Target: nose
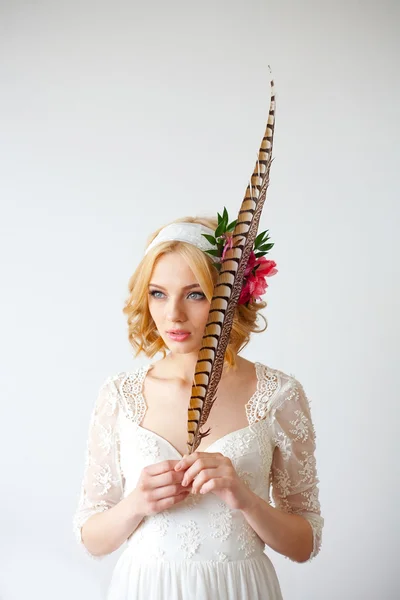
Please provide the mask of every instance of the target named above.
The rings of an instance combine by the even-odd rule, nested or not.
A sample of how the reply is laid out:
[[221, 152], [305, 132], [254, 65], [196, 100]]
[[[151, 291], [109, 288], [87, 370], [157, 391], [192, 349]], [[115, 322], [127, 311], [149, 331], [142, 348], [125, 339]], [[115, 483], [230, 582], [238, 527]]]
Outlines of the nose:
[[166, 319], [172, 323], [179, 322], [183, 322], [187, 321], [185, 313], [181, 304], [178, 300], [170, 299], [166, 305]]

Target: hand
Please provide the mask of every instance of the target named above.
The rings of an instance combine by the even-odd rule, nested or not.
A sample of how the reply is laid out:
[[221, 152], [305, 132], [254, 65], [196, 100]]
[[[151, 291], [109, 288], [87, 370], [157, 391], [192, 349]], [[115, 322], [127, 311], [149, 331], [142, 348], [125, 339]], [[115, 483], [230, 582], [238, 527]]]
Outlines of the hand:
[[140, 516], [145, 517], [162, 511], [185, 499], [191, 491], [181, 485], [184, 473], [175, 471], [174, 468], [179, 461], [175, 460], [167, 460], [147, 466], [143, 468], [136, 487], [133, 494], [135, 496], [136, 508]]
[[235, 469], [232, 464], [231, 460], [220, 453], [196, 452], [182, 458], [175, 467], [175, 471], [180, 473], [184, 471], [185, 475], [182, 481], [182, 486], [187, 488], [192, 482], [192, 494], [212, 492], [221, 499], [232, 509], [237, 509], [244, 510], [251, 504], [254, 495], [251, 491], [238, 476]]

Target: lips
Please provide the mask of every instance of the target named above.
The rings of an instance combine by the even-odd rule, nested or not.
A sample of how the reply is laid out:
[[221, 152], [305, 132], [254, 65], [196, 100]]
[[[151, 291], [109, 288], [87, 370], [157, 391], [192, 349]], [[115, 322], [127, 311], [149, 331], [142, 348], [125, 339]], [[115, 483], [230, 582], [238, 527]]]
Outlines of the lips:
[[166, 332], [170, 334], [181, 335], [187, 334], [191, 333], [189, 331], [181, 330], [170, 330]]
[[168, 331], [167, 334], [170, 340], [177, 342], [184, 342], [188, 339], [191, 334], [190, 332], [184, 332], [183, 330], [179, 330], [174, 332], [172, 331]]

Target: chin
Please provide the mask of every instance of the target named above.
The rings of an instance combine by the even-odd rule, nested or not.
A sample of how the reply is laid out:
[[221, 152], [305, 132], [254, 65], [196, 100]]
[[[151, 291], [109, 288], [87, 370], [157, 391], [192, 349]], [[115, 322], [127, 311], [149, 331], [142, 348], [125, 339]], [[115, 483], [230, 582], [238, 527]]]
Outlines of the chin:
[[173, 343], [169, 340], [164, 339], [164, 342], [168, 349], [175, 354], [187, 354], [197, 352], [199, 352], [201, 348], [201, 344], [196, 344], [193, 340], [190, 344], [186, 343], [179, 342]]
[[176, 355], [179, 354], [186, 354], [191, 353], [194, 351], [186, 349], [179, 347], [174, 347], [170, 346], [169, 349], [172, 353]]

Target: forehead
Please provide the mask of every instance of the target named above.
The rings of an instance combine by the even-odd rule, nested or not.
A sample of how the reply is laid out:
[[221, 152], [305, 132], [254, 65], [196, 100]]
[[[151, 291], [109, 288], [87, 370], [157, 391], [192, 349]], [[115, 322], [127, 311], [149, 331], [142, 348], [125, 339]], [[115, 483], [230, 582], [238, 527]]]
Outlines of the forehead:
[[197, 280], [193, 272], [184, 257], [175, 252], [172, 252], [161, 255], [156, 262], [151, 275], [150, 282], [162, 285], [175, 282], [182, 283], [197, 283]]

